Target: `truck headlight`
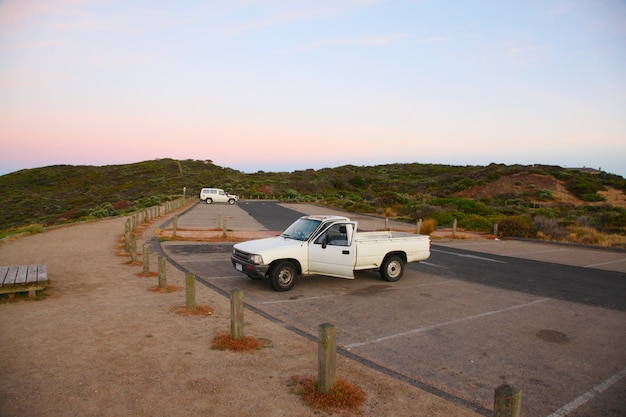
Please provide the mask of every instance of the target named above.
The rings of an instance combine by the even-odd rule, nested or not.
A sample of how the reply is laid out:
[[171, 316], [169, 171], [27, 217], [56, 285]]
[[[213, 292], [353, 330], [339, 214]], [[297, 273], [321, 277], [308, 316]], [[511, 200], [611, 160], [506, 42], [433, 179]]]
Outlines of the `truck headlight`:
[[256, 264], [263, 264], [263, 259], [261, 255], [251, 254], [249, 256], [249, 262]]

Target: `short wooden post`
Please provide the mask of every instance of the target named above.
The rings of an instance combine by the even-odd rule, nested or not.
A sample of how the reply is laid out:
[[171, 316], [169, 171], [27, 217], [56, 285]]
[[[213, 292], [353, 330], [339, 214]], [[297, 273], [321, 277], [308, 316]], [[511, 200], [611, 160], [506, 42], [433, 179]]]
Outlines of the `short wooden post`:
[[319, 326], [318, 333], [319, 342], [318, 343], [318, 391], [322, 393], [326, 393], [332, 388], [336, 381], [336, 330], [334, 325], [329, 323], [324, 323]]
[[166, 261], [165, 257], [159, 255], [158, 260], [158, 285], [161, 289], [166, 287]]
[[522, 395], [521, 390], [512, 386], [507, 384], [503, 384], [496, 388], [494, 398], [494, 410], [493, 417], [519, 417], [521, 409], [521, 397]]
[[240, 339], [243, 337], [244, 333], [243, 329], [244, 325], [243, 319], [244, 311], [243, 293], [240, 289], [235, 289], [231, 291], [231, 301], [230, 305], [231, 311], [231, 336], [235, 339]]
[[223, 222], [222, 234], [222, 238], [226, 238], [227, 236], [226, 232], [227, 228], [227, 221], [225, 218]]
[[497, 237], [498, 235], [498, 223], [495, 223], [493, 227], [493, 235]]
[[423, 222], [421, 218], [417, 221], [416, 228], [416, 234], [420, 234], [421, 233], [422, 223]]
[[149, 243], [144, 243], [143, 246], [142, 254], [143, 260], [143, 274], [145, 275], [149, 274], [150, 269], [149, 266], [149, 258], [150, 252], [149, 247]]
[[136, 263], [137, 259], [137, 247], [136, 238], [135, 236], [131, 236], [131, 261], [132, 263]]
[[172, 237], [175, 238], [176, 236], [177, 226], [178, 220], [178, 216], [174, 216], [172, 230]]
[[452, 228], [452, 234], [454, 235], [456, 234], [457, 224], [457, 218], [454, 218]]
[[384, 230], [387, 231], [389, 230], [389, 219], [387, 218], [385, 218], [385, 226]]
[[195, 274], [189, 271], [186, 275], [186, 309], [196, 309], [195, 290]]
[[125, 224], [125, 251], [126, 253], [130, 253], [130, 235], [131, 227], [130, 218], [127, 218]]

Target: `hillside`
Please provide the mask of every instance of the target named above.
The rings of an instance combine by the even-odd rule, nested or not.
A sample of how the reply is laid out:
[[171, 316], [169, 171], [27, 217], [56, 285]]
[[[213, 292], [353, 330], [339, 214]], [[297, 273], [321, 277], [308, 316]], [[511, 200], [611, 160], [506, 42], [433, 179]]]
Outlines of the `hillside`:
[[[291, 172], [260, 172], [249, 174], [216, 165], [210, 161], [160, 159], [132, 164], [103, 166], [80, 166], [60, 165], [19, 171], [0, 177], [0, 197], [3, 202], [0, 231], [13, 230], [32, 224], [51, 225], [101, 217], [120, 215], [157, 204], [174, 196], [181, 196], [186, 186], [186, 196], [196, 198], [199, 189], [204, 186], [219, 187], [245, 198], [271, 198], [291, 201], [314, 202], [357, 212], [374, 213], [414, 222], [419, 218], [431, 219], [439, 226], [450, 226], [455, 218], [461, 228], [489, 232], [495, 223], [504, 224], [503, 233], [530, 235], [540, 232], [533, 224], [537, 219], [552, 224], [552, 228], [579, 226], [592, 227], [603, 233], [626, 234], [626, 181], [621, 176], [600, 172], [570, 170], [555, 166], [534, 165], [530, 166], [493, 164], [486, 166], [459, 166], [428, 164], [392, 164], [373, 166], [346, 166], [316, 170], [310, 169]], [[522, 229], [507, 230], [507, 221], [524, 223]]]

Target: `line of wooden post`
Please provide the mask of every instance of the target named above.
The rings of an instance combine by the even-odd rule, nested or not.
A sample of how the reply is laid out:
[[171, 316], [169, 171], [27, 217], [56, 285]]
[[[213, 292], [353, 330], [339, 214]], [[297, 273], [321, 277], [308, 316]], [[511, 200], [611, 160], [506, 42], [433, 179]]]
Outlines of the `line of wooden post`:
[[161, 288], [166, 288], [166, 258], [160, 255], [158, 257], [158, 286]]
[[519, 417], [521, 410], [521, 401], [522, 393], [520, 389], [507, 384], [503, 384], [496, 388], [494, 396], [494, 410], [493, 417]]
[[231, 316], [231, 336], [235, 339], [240, 340], [244, 335], [244, 323], [243, 319], [244, 313], [244, 308], [243, 293], [240, 289], [235, 289], [231, 291], [231, 300], [230, 304]]
[[191, 272], [186, 272], [186, 309], [196, 309], [195, 290], [195, 275]]
[[318, 331], [318, 391], [322, 393], [326, 393], [335, 385], [336, 379], [336, 330], [334, 325], [329, 323], [324, 323], [319, 326]]
[[149, 248], [149, 243], [145, 243], [143, 244], [142, 255], [142, 259], [143, 273], [144, 275], [148, 275], [150, 271], [149, 262], [150, 249]]

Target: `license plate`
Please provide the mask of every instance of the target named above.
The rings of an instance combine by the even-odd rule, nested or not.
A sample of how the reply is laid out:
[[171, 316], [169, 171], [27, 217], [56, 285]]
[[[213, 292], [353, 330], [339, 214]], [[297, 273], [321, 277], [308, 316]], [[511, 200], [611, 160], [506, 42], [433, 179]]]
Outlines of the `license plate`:
[[235, 266], [238, 271], [243, 271], [243, 266], [240, 264], [236, 263]]

